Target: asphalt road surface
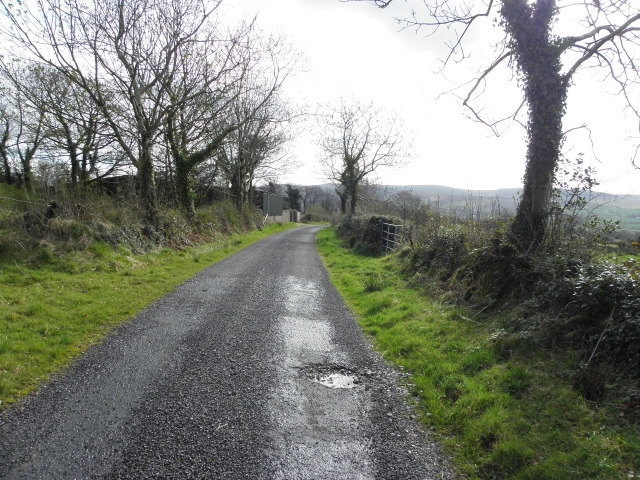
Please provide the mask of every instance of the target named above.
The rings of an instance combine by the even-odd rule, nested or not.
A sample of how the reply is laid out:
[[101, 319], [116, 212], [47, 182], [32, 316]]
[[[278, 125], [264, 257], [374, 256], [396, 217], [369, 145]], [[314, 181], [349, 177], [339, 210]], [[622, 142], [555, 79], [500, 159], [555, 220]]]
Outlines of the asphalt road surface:
[[89, 350], [64, 373], [0, 417], [0, 477], [14, 479], [143, 479], [147, 478], [208, 479], [454, 479], [438, 448], [411, 418], [411, 409], [404, 404], [399, 374], [372, 351], [333, 286], [315, 250], [315, 234], [320, 227], [306, 227], [274, 235], [205, 270], [113, 332], [104, 342]]

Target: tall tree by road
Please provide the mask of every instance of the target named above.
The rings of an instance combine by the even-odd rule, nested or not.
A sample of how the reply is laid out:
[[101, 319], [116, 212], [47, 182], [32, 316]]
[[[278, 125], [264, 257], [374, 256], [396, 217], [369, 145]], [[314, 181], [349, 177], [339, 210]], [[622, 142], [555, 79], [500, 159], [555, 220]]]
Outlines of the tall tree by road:
[[320, 144], [324, 155], [320, 160], [327, 178], [335, 184], [337, 193], [341, 201], [341, 213], [347, 213], [347, 203], [351, 214], [355, 213], [358, 205], [359, 188], [363, 181], [381, 167], [396, 167], [402, 164], [406, 156], [403, 129], [400, 119], [395, 114], [387, 114], [370, 104], [365, 105], [358, 103], [348, 104], [344, 100], [335, 110], [321, 120], [322, 130]]
[[[208, 41], [188, 46], [190, 51], [185, 51], [179, 60], [183, 64], [180, 75], [173, 78], [168, 90], [169, 97], [176, 107], [168, 112], [165, 130], [165, 136], [170, 148], [175, 168], [178, 197], [183, 210], [191, 217], [195, 214], [194, 196], [192, 186], [194, 170], [199, 164], [222, 157], [217, 153], [228, 139], [233, 142], [229, 136], [247, 124], [264, 118], [264, 112], [275, 113], [269, 106], [280, 93], [283, 83], [293, 70], [296, 58], [280, 38], [261, 39], [252, 24], [243, 24], [234, 31], [225, 33], [216, 28], [211, 29]], [[274, 119], [265, 119], [265, 125]]]
[[[25, 91], [13, 84], [0, 68], [0, 79], [4, 86], [2, 90], [3, 95], [0, 105], [0, 112], [2, 123], [2, 136], [0, 140], [0, 152], [3, 158], [3, 162], [5, 182], [10, 184], [17, 180], [23, 188], [28, 189], [32, 187], [34, 163], [37, 154], [41, 149], [46, 136], [45, 119], [45, 113], [34, 105]], [[31, 77], [31, 72], [27, 69], [19, 69], [28, 81]]]
[[10, 105], [8, 101], [7, 88], [2, 88], [0, 92], [2, 95], [0, 98], [0, 155], [3, 161], [1, 178], [3, 182], [10, 185], [14, 183], [14, 174], [11, 162], [9, 157], [10, 139], [12, 125]]
[[[468, 58], [467, 47], [468, 34], [475, 22], [499, 17], [497, 23], [504, 31], [504, 37], [498, 45], [496, 58], [477, 78], [463, 103], [477, 119], [491, 125], [472, 104], [490, 74], [500, 65], [510, 63], [518, 75], [528, 109], [527, 135], [528, 143], [523, 191], [510, 232], [516, 247], [523, 252], [535, 252], [542, 246], [549, 216], [555, 169], [559, 161], [564, 134], [562, 122], [565, 112], [568, 92], [577, 71], [594, 66], [604, 78], [615, 83], [626, 100], [631, 111], [638, 116], [637, 106], [632, 99], [630, 90], [640, 79], [637, 66], [640, 56], [640, 8], [635, 0], [486, 0], [475, 2], [461, 0], [425, 0], [422, 10], [416, 10], [411, 18], [399, 19], [404, 25], [427, 29], [430, 34], [441, 28], [455, 32], [446, 61], [464, 61]], [[555, 33], [559, 20], [563, 20], [562, 29], [572, 22], [577, 33], [571, 35], [562, 35]], [[354, 0], [373, 2], [384, 9], [395, 0]]]
[[[254, 78], [246, 81], [253, 88], [248, 88], [235, 98], [230, 114], [225, 120], [225, 124], [233, 130], [219, 153], [217, 160], [231, 191], [236, 206], [242, 210], [250, 200], [251, 193], [258, 176], [271, 177], [287, 163], [288, 158], [283, 148], [290, 136], [290, 123], [293, 117], [288, 104], [281, 94], [282, 74], [273, 75], [276, 70], [265, 72], [271, 80], [265, 81], [264, 73], [257, 72]], [[276, 61], [272, 68], [281, 69]]]
[[141, 200], [147, 224], [153, 228], [158, 227], [158, 219], [154, 178], [154, 145], [169, 112], [176, 105], [167, 101], [167, 88], [171, 79], [178, 75], [182, 64], [179, 60], [185, 46], [200, 42], [221, 0], [207, 2], [200, 0], [139, 0], [135, 2], [120, 0], [43, 0], [33, 4], [25, 2], [18, 3], [2, 0], [3, 9], [9, 25], [2, 33], [31, 56], [54, 68], [84, 90], [101, 111], [126, 156], [137, 169]]
[[12, 93], [8, 91], [7, 96], [18, 96], [24, 99], [33, 111], [41, 115], [42, 123], [42, 149], [48, 153], [46, 160], [41, 155], [40, 162], [53, 162], [66, 167], [72, 187], [89, 181], [91, 173], [104, 176], [109, 174], [117, 167], [120, 156], [117, 148], [113, 148], [114, 138], [99, 109], [87, 96], [84, 91], [55, 69], [35, 62], [13, 62], [0, 59], [0, 74], [11, 86]]

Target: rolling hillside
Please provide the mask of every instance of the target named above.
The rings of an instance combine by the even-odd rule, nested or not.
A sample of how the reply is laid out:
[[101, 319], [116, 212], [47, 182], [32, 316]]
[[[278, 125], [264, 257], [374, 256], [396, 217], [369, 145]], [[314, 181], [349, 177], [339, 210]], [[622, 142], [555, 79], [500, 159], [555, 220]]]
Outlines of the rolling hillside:
[[[514, 211], [519, 194], [520, 188], [510, 188], [494, 190], [467, 190], [435, 185], [420, 185], [398, 186], [390, 185], [386, 187], [391, 190], [410, 190], [416, 195], [420, 196], [426, 203], [445, 209], [449, 208], [464, 209], [480, 204], [484, 210], [495, 209], [498, 204], [502, 210]], [[596, 213], [600, 218], [620, 221], [620, 226], [622, 230], [640, 233], [640, 195], [614, 195], [606, 193], [594, 192], [590, 201], [589, 208], [597, 208]]]

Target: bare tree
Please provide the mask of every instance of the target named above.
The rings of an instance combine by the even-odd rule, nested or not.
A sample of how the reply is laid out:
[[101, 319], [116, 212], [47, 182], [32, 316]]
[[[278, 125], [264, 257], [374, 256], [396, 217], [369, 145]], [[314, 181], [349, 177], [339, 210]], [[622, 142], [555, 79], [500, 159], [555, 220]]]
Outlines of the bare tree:
[[25, 2], [16, 3], [2, 0], [2, 4], [9, 26], [1, 32], [30, 55], [51, 66], [84, 90], [100, 109], [125, 155], [137, 169], [142, 203], [149, 226], [156, 227], [158, 222], [154, 176], [154, 144], [165, 122], [167, 113], [177, 106], [172, 102], [167, 102], [167, 87], [182, 65], [179, 58], [185, 45], [200, 42], [221, 0], [209, 2], [202, 0], [139, 0], [135, 2], [120, 0], [43, 0], [33, 4]]
[[[0, 72], [31, 108], [42, 115], [42, 147], [52, 158], [61, 157], [68, 161], [71, 185], [75, 186], [80, 182], [87, 183], [91, 172], [97, 173], [99, 163], [103, 164], [114, 157], [105, 152], [99, 162], [99, 153], [113, 144], [114, 139], [103, 118], [98, 107], [89, 99], [84, 91], [55, 69], [33, 62], [7, 62], [0, 60]], [[117, 155], [114, 160], [104, 171], [104, 175], [117, 168]]]
[[7, 99], [7, 90], [3, 88], [2, 91], [2, 98], [0, 98], [0, 156], [2, 157], [3, 165], [3, 169], [2, 174], [4, 183], [6, 183], [10, 185], [14, 183], [14, 176], [9, 156], [9, 145], [11, 129], [10, 108]]
[[380, 183], [379, 179], [365, 178], [359, 187], [358, 211], [366, 215], [391, 215], [395, 214], [395, 209], [391, 201], [392, 197], [392, 190], [387, 186]]
[[85, 185], [96, 179], [109, 175], [121, 165], [122, 152], [116, 143], [115, 138], [99, 108], [88, 97], [85, 91], [56, 71], [46, 68], [36, 70], [37, 80], [31, 93], [30, 97], [40, 110], [45, 112], [45, 127], [47, 131], [45, 146], [54, 152], [60, 152], [68, 160], [71, 186]]
[[[536, 251], [542, 245], [549, 216], [555, 169], [559, 160], [564, 136], [562, 122], [565, 111], [568, 92], [577, 72], [586, 68], [598, 69], [604, 78], [614, 83], [626, 100], [629, 108], [636, 116], [640, 116], [630, 91], [638, 85], [638, 62], [640, 54], [640, 9], [637, 2], [630, 0], [485, 0], [474, 2], [463, 0], [424, 0], [423, 11], [415, 11], [410, 18], [398, 19], [403, 25], [427, 30], [430, 35], [443, 28], [454, 33], [445, 63], [451, 61], [465, 61], [468, 57], [467, 44], [468, 34], [476, 23], [498, 17], [496, 24], [504, 30], [502, 41], [498, 43], [495, 58], [474, 81], [463, 103], [478, 120], [494, 128], [498, 122], [488, 121], [474, 105], [474, 101], [491, 74], [502, 64], [511, 64], [519, 77], [528, 111], [528, 145], [522, 195], [511, 229], [512, 240], [520, 251]], [[571, 20], [576, 31], [573, 35], [557, 34], [559, 20], [563, 20], [561, 27], [566, 29]], [[384, 9], [394, 0], [355, 0], [369, 1]]]
[[314, 185], [310, 186], [300, 186], [301, 194], [302, 210], [305, 214], [310, 207], [317, 207], [331, 213], [337, 212], [339, 209], [338, 200], [339, 200], [333, 189], [326, 186]]
[[275, 172], [286, 163], [287, 157], [283, 150], [284, 145], [289, 139], [289, 125], [293, 117], [285, 100], [280, 95], [280, 84], [266, 83], [259, 77], [250, 82], [254, 87], [246, 90], [234, 100], [232, 112], [227, 119], [227, 125], [234, 126], [218, 157], [220, 167], [229, 184], [234, 201], [239, 208], [243, 208], [249, 202], [254, 185], [259, 176], [273, 177]]
[[395, 167], [401, 165], [406, 155], [401, 122], [396, 115], [386, 115], [372, 104], [364, 105], [359, 103], [347, 104], [344, 100], [332, 113], [321, 120], [322, 134], [320, 144], [325, 156], [321, 159], [322, 166], [328, 179], [334, 183], [341, 202], [341, 212], [346, 214], [348, 202], [350, 213], [355, 213], [358, 205], [359, 189], [363, 181], [381, 167]]
[[236, 129], [238, 125], [224, 123], [234, 98], [239, 94], [239, 89], [249, 65], [247, 51], [250, 40], [246, 37], [249, 33], [250, 29], [223, 36], [215, 24], [207, 34], [206, 41], [196, 44], [185, 45], [177, 61], [180, 62], [180, 68], [167, 84], [167, 95], [176, 107], [168, 112], [164, 133], [175, 169], [176, 185], [178, 200], [182, 208], [190, 218], [195, 214], [194, 192], [192, 186], [194, 169], [214, 156], [216, 152], [222, 145], [226, 137]]
[[424, 205], [422, 198], [415, 194], [409, 188], [396, 193], [391, 197], [391, 201], [399, 213], [402, 219], [406, 221], [409, 218], [415, 217], [415, 215]]
[[[249, 122], [263, 123], [260, 128], [263, 136], [268, 125], [273, 125], [276, 119], [264, 117], [274, 113], [273, 103], [295, 64], [295, 58], [280, 38], [260, 39], [254, 31], [253, 24], [240, 26], [235, 32], [223, 34], [213, 28], [207, 41], [196, 45], [189, 45], [191, 51], [181, 54], [182, 67], [180, 75], [173, 78], [168, 93], [177, 106], [168, 114], [165, 133], [175, 165], [178, 195], [183, 208], [188, 215], [195, 213], [191, 185], [194, 167], [214, 158], [228, 137]], [[246, 138], [246, 132], [236, 136], [236, 144], [239, 137]], [[253, 155], [253, 162], [260, 156]], [[246, 171], [254, 172], [255, 168]]]
[[324, 194], [322, 187], [316, 186], [300, 186], [301, 196], [301, 200], [302, 212], [305, 213], [308, 207], [312, 206], [319, 202], [320, 197]]
[[[11, 86], [4, 89], [1, 110], [3, 131], [0, 146], [3, 159], [5, 181], [12, 184], [15, 177], [24, 189], [31, 189], [34, 177], [34, 160], [45, 139], [45, 125], [44, 118], [46, 114], [34, 107], [23, 91], [8, 82]], [[7, 81], [6, 77], [2, 75], [3, 81]]]

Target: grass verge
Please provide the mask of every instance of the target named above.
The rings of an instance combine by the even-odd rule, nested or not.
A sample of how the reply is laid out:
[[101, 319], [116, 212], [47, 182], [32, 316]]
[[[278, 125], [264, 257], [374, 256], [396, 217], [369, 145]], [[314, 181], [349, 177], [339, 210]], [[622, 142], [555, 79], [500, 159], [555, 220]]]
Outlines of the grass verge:
[[259, 231], [223, 237], [216, 242], [180, 251], [168, 249], [145, 255], [134, 255], [126, 249], [115, 250], [105, 243], [92, 244], [87, 250], [60, 255], [42, 248], [37, 265], [19, 264], [14, 260], [0, 259], [0, 410], [13, 403], [51, 375], [69, 363], [71, 359], [102, 338], [109, 330], [130, 318], [136, 313], [199, 271], [269, 235], [296, 226], [294, 225], [270, 225]]
[[640, 478], [640, 434], [636, 419], [628, 418], [619, 408], [587, 402], [573, 389], [566, 373], [575, 366], [576, 360], [565, 352], [538, 352], [527, 350], [505, 356], [495, 345], [500, 336], [500, 318], [485, 317], [428, 297], [403, 277], [392, 257], [370, 258], [345, 249], [333, 230], [325, 229], [318, 233], [317, 245], [333, 282], [383, 356], [411, 373], [411, 395], [417, 406], [419, 418], [430, 427], [452, 455], [459, 470], [473, 479], [603, 479]]

